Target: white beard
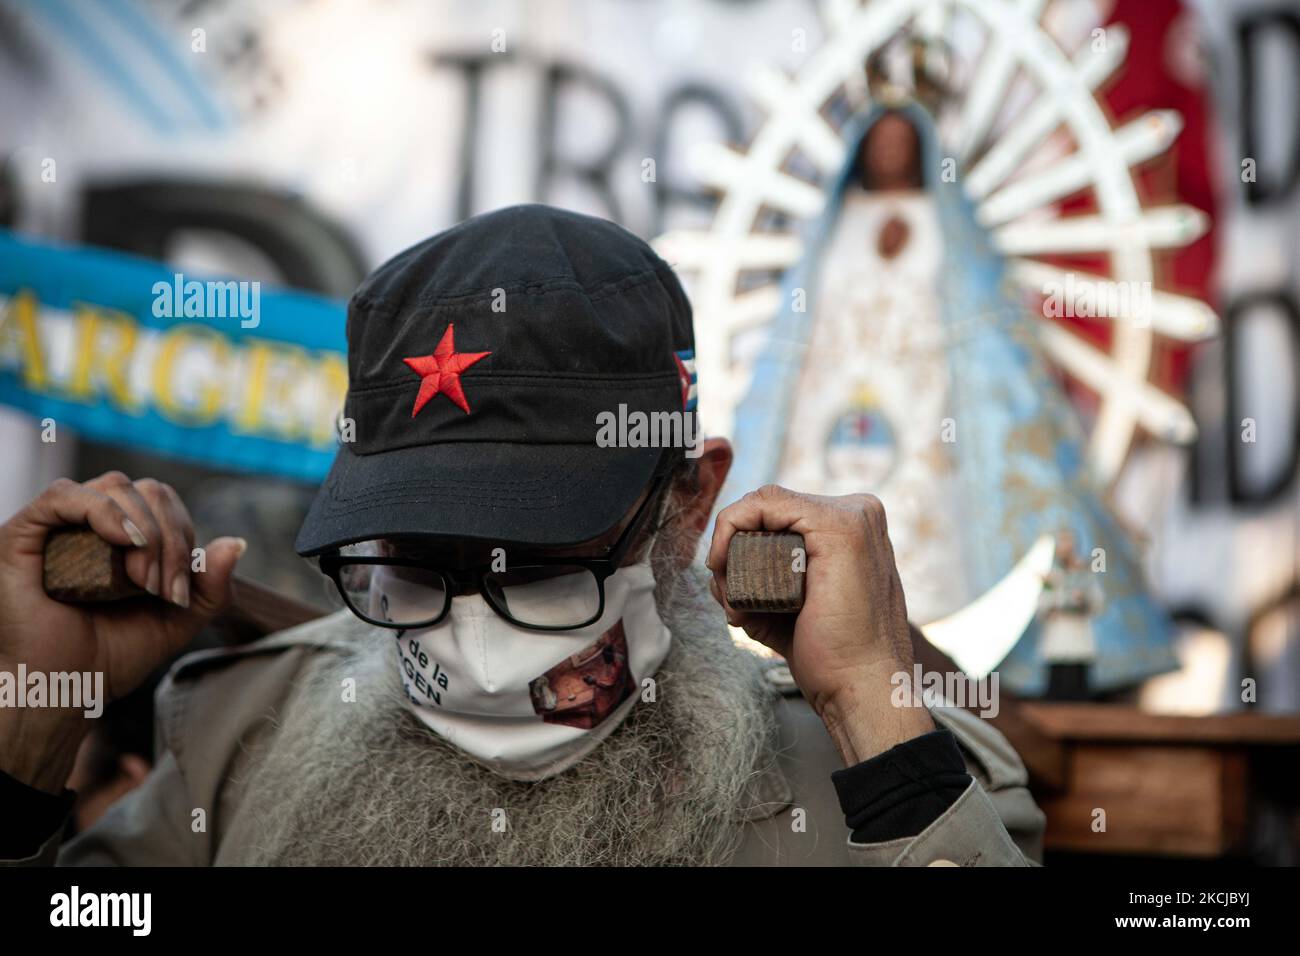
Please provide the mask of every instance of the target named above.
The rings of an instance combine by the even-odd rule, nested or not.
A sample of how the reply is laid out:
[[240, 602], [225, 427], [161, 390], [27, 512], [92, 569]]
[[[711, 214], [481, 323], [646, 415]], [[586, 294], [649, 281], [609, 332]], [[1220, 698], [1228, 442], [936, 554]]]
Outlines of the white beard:
[[[261, 759], [253, 765], [237, 815], [252, 826], [246, 863], [284, 865], [617, 865], [714, 864], [728, 860], [742, 836], [747, 784], [773, 757], [773, 703], [754, 656], [732, 644], [719, 610], [690, 571], [673, 583], [673, 596], [660, 601], [660, 614], [674, 636], [669, 656], [656, 676], [656, 701], [639, 701], [622, 726], [572, 769], [540, 782], [510, 781], [481, 766], [416, 721], [404, 705], [392, 635], [370, 630], [351, 655], [331, 656], [298, 684]], [[356, 703], [341, 701], [341, 680], [356, 680]]]

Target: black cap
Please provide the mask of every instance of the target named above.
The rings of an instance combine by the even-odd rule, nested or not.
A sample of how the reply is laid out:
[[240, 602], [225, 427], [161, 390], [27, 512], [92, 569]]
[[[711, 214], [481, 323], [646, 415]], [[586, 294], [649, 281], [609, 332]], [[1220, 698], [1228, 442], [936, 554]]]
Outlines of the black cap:
[[298, 536], [295, 550], [306, 556], [356, 541], [384, 537], [435, 535], [547, 546], [571, 545], [598, 537], [620, 521], [671, 455], [660, 447], [600, 447], [597, 415], [619, 411], [694, 413], [693, 340], [690, 305], [673, 271], [644, 242], [611, 222], [539, 205], [523, 205], [476, 216], [399, 254], [368, 276], [349, 303], [347, 327], [349, 387], [343, 418], [345, 440]]

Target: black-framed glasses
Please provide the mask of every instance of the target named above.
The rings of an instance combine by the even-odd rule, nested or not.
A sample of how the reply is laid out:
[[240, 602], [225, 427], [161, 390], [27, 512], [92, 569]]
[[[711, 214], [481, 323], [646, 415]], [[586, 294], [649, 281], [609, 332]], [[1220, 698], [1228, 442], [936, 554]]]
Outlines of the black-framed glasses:
[[371, 625], [398, 630], [429, 628], [441, 622], [450, 611], [453, 596], [475, 585], [494, 612], [516, 626], [541, 631], [573, 630], [590, 625], [602, 617], [605, 603], [605, 581], [616, 572], [662, 494], [663, 479], [657, 481], [613, 546], [601, 557], [566, 556], [529, 558], [527, 564], [498, 568], [493, 564], [463, 570], [439, 568], [413, 557], [334, 553], [320, 556], [320, 570], [331, 579], [350, 612]]

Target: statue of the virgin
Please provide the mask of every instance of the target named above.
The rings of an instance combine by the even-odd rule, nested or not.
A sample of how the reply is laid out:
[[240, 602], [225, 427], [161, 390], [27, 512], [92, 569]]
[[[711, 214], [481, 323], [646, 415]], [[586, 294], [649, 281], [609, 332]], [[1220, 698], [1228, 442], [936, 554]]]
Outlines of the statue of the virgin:
[[883, 501], [911, 619], [922, 625], [957, 611], [1001, 580], [1041, 535], [1050, 534], [1095, 576], [1098, 596], [1071, 620], [1091, 631], [1082, 662], [1076, 641], [1066, 660], [1053, 659], [1052, 611], [1039, 614], [998, 669], [1002, 681], [1022, 694], [1047, 695], [1055, 676], [1068, 675], [1069, 697], [1115, 691], [1173, 667], [1172, 624], [1144, 589], [1134, 548], [1088, 472], [1082, 428], [1039, 343], [1037, 320], [1004, 278], [1004, 263], [962, 192], [956, 161], [941, 155], [931, 114], [916, 101], [874, 106], [847, 127], [847, 160], [830, 189], [826, 207], [806, 232], [803, 259], [784, 275], [781, 307], [755, 365], [750, 389], [735, 411], [737, 459], [729, 490], [735, 493], [773, 481], [804, 491], [829, 494], [870, 491]]

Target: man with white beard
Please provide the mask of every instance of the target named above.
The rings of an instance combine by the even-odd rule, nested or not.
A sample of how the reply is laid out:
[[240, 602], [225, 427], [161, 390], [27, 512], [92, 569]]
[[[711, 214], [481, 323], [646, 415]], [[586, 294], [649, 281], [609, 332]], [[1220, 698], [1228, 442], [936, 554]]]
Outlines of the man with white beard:
[[[913, 665], [906, 611], [880, 502], [866, 494], [824, 499], [769, 486], [720, 511], [704, 570], [692, 562], [732, 459], [727, 442], [710, 438], [693, 458], [682, 450], [595, 442], [599, 420], [621, 404], [645, 414], [695, 415], [691, 309], [672, 271], [642, 242], [611, 223], [534, 205], [478, 216], [395, 257], [362, 284], [349, 306], [349, 392], [344, 417], [355, 424], [355, 441], [342, 446], [296, 542], [334, 582], [347, 609], [247, 646], [183, 657], [158, 693], [158, 762], [146, 782], [60, 851], [67, 772], [85, 726], [79, 713], [0, 711], [0, 859], [22, 864], [732, 864], [1021, 865], [1039, 853], [1042, 824], [1019, 759], [1000, 734], [963, 710], [891, 704], [892, 677]], [[189, 573], [193, 530], [183, 504], [168, 486], [113, 473], [83, 484], [59, 481], [0, 529], [0, 669], [104, 670], [110, 697], [125, 694], [223, 607], [243, 541], [224, 537], [207, 545], [207, 571]], [[161, 599], [107, 610], [57, 604], [41, 593], [41, 551], [50, 529], [83, 523], [128, 552], [128, 575]], [[728, 542], [737, 530], [796, 530], [806, 539], [806, 602], [797, 617], [738, 613], [722, 600]], [[784, 657], [779, 667], [733, 644], [727, 620]]]

